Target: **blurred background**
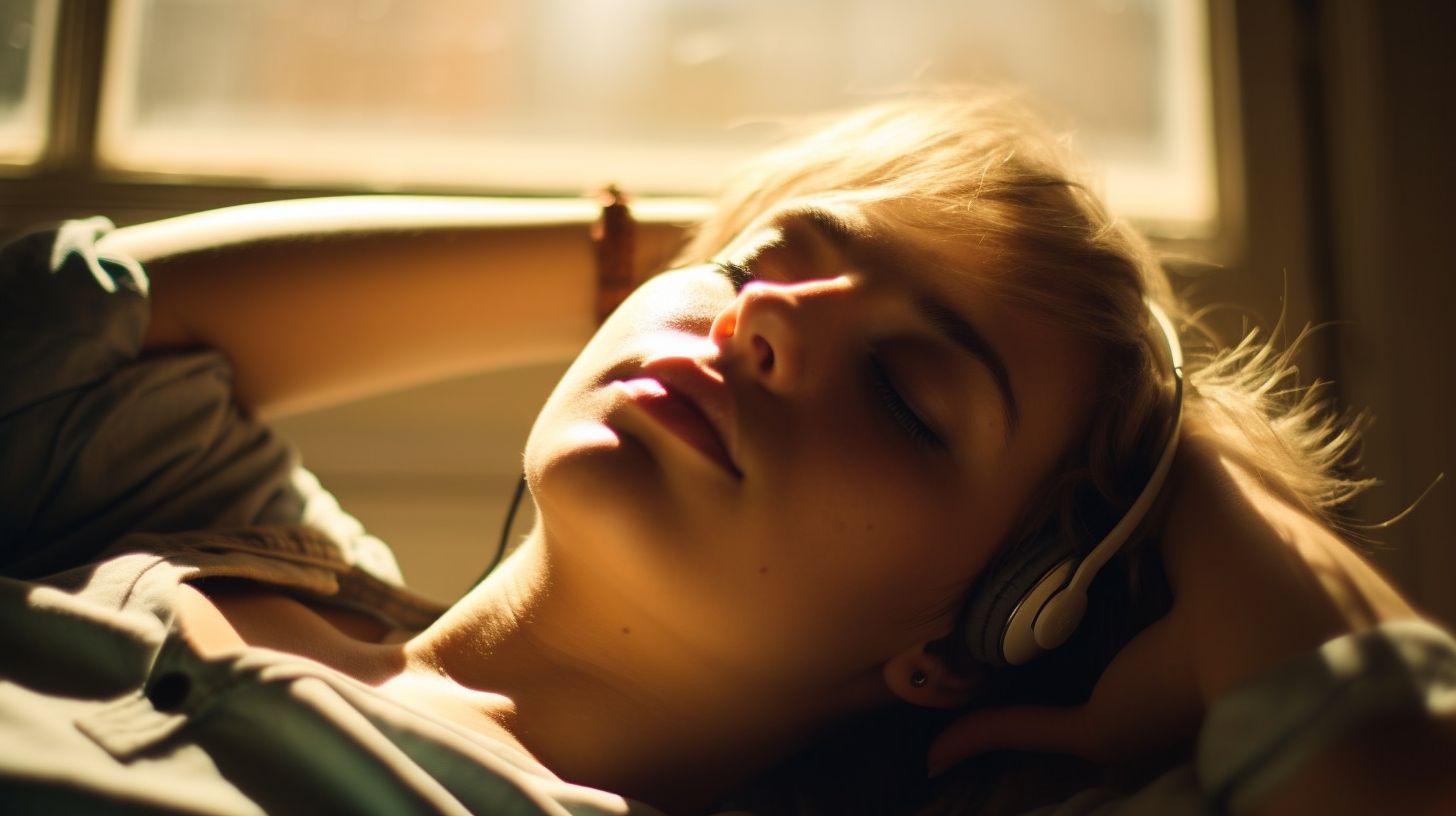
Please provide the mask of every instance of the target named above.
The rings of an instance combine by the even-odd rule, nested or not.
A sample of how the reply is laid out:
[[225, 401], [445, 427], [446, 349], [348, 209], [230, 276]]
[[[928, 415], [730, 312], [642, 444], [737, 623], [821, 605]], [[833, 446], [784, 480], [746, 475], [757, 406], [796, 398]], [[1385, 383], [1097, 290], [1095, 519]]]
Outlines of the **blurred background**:
[[[533, 196], [576, 195], [614, 181], [638, 196], [710, 196], [728, 166], [775, 140], [796, 117], [854, 106], [923, 86], [959, 81], [1019, 89], [1095, 161], [1107, 199], [1167, 252], [1180, 289], [1199, 303], [1231, 304], [1214, 321], [1228, 339], [1249, 325], [1324, 323], [1300, 359], [1305, 381], [1332, 380], [1341, 405], [1374, 413], [1363, 461], [1382, 483], [1350, 509], [1357, 518], [1376, 523], [1402, 512], [1444, 471], [1456, 478], [1456, 365], [1453, 361], [1456, 254], [1450, 241], [1456, 173], [1452, 108], [1456, 5], [1434, 0], [669, 0], [0, 0], [0, 237], [57, 218], [104, 213], [119, 225], [251, 201], [367, 192]], [[282, 420], [277, 425], [346, 507], [395, 547], [412, 584], [444, 601], [466, 590], [493, 551], [531, 420], [566, 360], [445, 382]], [[1401, 522], [1375, 532], [1374, 558], [1428, 610], [1456, 626], [1456, 483], [1447, 480]]]

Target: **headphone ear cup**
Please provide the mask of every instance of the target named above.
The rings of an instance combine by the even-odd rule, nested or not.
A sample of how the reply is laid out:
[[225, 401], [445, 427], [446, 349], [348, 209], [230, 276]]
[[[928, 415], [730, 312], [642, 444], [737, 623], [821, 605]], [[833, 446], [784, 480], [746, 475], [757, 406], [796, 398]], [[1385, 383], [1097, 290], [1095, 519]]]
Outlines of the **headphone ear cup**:
[[964, 620], [965, 645], [976, 660], [998, 668], [1010, 665], [1005, 649], [1005, 636], [1012, 618], [1022, 604], [1044, 578], [1065, 563], [1074, 563], [1073, 548], [1058, 537], [1043, 537], [994, 563], [978, 580]]

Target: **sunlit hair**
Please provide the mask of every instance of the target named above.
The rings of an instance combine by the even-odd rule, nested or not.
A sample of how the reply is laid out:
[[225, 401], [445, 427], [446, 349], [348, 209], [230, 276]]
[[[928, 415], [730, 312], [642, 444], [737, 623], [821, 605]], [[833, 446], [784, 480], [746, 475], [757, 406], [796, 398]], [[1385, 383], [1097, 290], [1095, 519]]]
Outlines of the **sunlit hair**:
[[[1064, 142], [1044, 129], [1024, 107], [1008, 97], [954, 90], [881, 104], [855, 113], [754, 161], [725, 188], [714, 215], [700, 225], [676, 261], [679, 265], [712, 260], [765, 213], [801, 200], [855, 202], [878, 220], [957, 242], [966, 248], [966, 272], [983, 292], [1026, 315], [1082, 337], [1100, 356], [1099, 387], [1081, 439], [1064, 456], [1005, 543], [1006, 547], [1031, 546], [1049, 526], [1089, 549], [1137, 495], [1166, 437], [1173, 389], [1163, 344], [1144, 301], [1154, 300], [1179, 323], [1188, 354], [1183, 432], [1200, 434], [1255, 473], [1270, 490], [1325, 521], [1368, 483], [1339, 475], [1356, 440], [1353, 427], [1336, 419], [1321, 401], [1319, 388], [1298, 388], [1292, 348], [1282, 350], [1253, 332], [1230, 348], [1218, 348], [1189, 318], [1145, 238], [1109, 213]], [[1133, 540], [1096, 581], [1088, 623], [1061, 653], [1019, 672], [1020, 689], [1061, 689], [1074, 699], [1084, 693], [1123, 642], [1166, 608], [1167, 596], [1153, 550]], [[955, 635], [947, 640], [945, 657], [955, 665], [966, 666]]]
[[1104, 353], [1102, 394], [1090, 423], [1085, 454], [1083, 476], [1115, 507], [1129, 503], [1162, 440], [1171, 387], [1161, 340], [1143, 303], [1155, 299], [1181, 325], [1189, 353], [1186, 416], [1190, 430], [1215, 439], [1221, 450], [1255, 471], [1270, 489], [1322, 519], [1369, 484], [1338, 475], [1356, 441], [1355, 430], [1328, 411], [1319, 384], [1301, 389], [1293, 359], [1299, 340], [1282, 350], [1254, 330], [1231, 348], [1217, 348], [1174, 297], [1167, 276], [1145, 239], [1123, 220], [1112, 216], [1083, 174], [1080, 160], [1027, 109], [1010, 97], [957, 90], [883, 103], [847, 116], [801, 140], [768, 153], [743, 168], [721, 195], [714, 215], [700, 225], [677, 259], [678, 265], [711, 259], [763, 214], [799, 199], [854, 201], [894, 222], [963, 243], [975, 260], [966, 270], [983, 287], [1019, 311], [1086, 338]]

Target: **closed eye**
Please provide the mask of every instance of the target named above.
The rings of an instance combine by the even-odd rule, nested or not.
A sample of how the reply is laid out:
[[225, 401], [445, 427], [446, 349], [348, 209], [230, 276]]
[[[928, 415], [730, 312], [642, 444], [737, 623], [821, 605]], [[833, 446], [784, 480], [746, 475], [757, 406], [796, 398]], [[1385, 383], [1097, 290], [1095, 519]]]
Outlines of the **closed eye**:
[[946, 448], [945, 442], [928, 423], [924, 421], [895, 386], [891, 377], [879, 358], [871, 353], [867, 358], [869, 380], [872, 390], [890, 416], [911, 441], [924, 448]]
[[713, 262], [719, 271], [731, 284], [736, 292], [741, 291], [754, 277], [753, 273], [742, 263], [731, 261], [719, 261]]

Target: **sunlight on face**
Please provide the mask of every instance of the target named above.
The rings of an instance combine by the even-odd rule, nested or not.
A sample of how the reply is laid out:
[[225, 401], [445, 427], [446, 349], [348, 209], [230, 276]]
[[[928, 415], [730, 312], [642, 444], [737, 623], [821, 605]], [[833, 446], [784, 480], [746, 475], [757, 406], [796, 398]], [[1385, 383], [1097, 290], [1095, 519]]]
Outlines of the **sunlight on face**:
[[810, 664], [853, 673], [912, 643], [942, 635], [950, 625], [946, 611], [986, 561], [1086, 419], [1093, 366], [1079, 343], [979, 294], [975, 254], [928, 237], [890, 228], [862, 210], [853, 221], [798, 205], [766, 217], [735, 242], [727, 271], [708, 265], [667, 272], [641, 287], [606, 323], [568, 371], [539, 416], [528, 443], [525, 461], [549, 549], [562, 565], [603, 576], [639, 609], [680, 629], [684, 643], [738, 667]]

